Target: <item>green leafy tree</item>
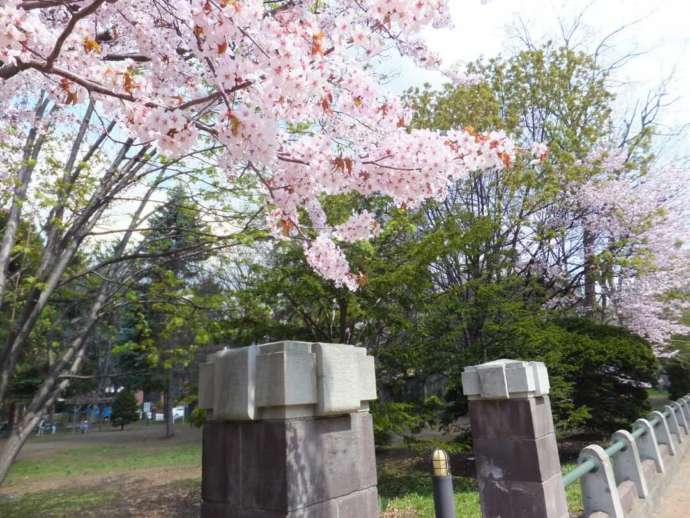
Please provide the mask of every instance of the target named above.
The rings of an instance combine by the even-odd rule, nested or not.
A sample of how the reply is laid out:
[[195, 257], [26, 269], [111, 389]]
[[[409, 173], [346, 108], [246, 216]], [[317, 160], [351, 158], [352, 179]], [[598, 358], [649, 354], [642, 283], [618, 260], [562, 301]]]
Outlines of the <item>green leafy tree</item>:
[[[174, 435], [173, 404], [182, 395], [179, 380], [182, 370], [195, 359], [197, 348], [208, 343], [212, 327], [206, 317], [216, 301], [213, 295], [200, 289], [203, 272], [202, 264], [209, 256], [209, 249], [213, 242], [206, 224], [202, 220], [200, 209], [189, 191], [181, 185], [175, 185], [170, 191], [166, 202], [151, 216], [142, 249], [147, 258], [140, 263], [142, 272], [137, 283], [126, 295], [128, 309], [121, 317], [120, 339], [123, 343], [116, 349], [121, 364], [133, 372], [145, 372], [139, 377], [145, 389], [162, 391], [165, 397], [166, 436]], [[128, 381], [136, 383], [136, 378]]]
[[139, 409], [135, 396], [131, 391], [125, 389], [119, 392], [112, 406], [111, 421], [114, 426], [119, 426], [122, 431], [125, 425], [138, 421], [139, 417], [138, 409]]
[[[539, 163], [519, 158], [505, 170], [471, 174], [453, 186], [444, 203], [430, 203], [415, 211], [396, 210], [384, 199], [364, 201], [336, 196], [325, 204], [329, 223], [338, 223], [354, 209], [375, 211], [384, 223], [381, 235], [371, 242], [344, 246], [351, 264], [367, 276], [356, 294], [332, 286], [310, 272], [294, 242], [276, 244], [265, 259], [249, 259], [247, 268], [240, 268], [232, 310], [238, 343], [289, 338], [311, 340], [347, 341], [365, 346], [376, 355], [380, 401], [377, 434], [419, 428], [420, 422], [408, 417], [424, 407], [427, 380], [445, 379], [445, 404], [439, 416], [448, 425], [467, 410], [459, 376], [465, 365], [505, 358], [544, 361], [550, 369], [554, 410], [560, 431], [584, 428], [602, 431], [642, 415], [647, 407], [643, 385], [653, 380], [657, 364], [647, 342], [605, 321], [601, 310], [592, 321], [576, 316], [587, 306], [592, 282], [582, 230], [582, 214], [563, 203], [563, 191], [585, 182], [602, 171], [584, 161], [590, 152], [614, 138], [608, 75], [591, 56], [549, 45], [510, 57], [475, 63], [470, 68], [483, 79], [475, 85], [410, 91], [407, 100], [416, 113], [412, 126], [445, 130], [457, 127], [473, 127], [476, 131], [505, 130], [524, 143], [549, 142], [549, 156]], [[624, 136], [631, 160], [642, 167], [646, 160], [647, 129]], [[556, 263], [567, 274], [553, 280], [544, 267]], [[550, 304], [572, 298], [573, 304]]]
[[[675, 354], [670, 358], [663, 360], [663, 367], [669, 379], [669, 395], [672, 400], [678, 399], [690, 393], [690, 336], [681, 336], [673, 336], [672, 345]], [[687, 289], [685, 293], [676, 294], [681, 301], [687, 302], [690, 297], [690, 293]], [[690, 311], [686, 311], [681, 321], [686, 325], [690, 325]]]
[[664, 364], [665, 371], [668, 376], [670, 385], [669, 390], [669, 398], [675, 400], [690, 394], [690, 357], [686, 354], [682, 353], [676, 357], [666, 361]]
[[[460, 86], [448, 85], [441, 90], [417, 89], [409, 92], [408, 103], [415, 111], [414, 126], [424, 128], [474, 127], [477, 131], [505, 130], [526, 146], [540, 142], [548, 144], [548, 154], [539, 161], [517, 159], [507, 170], [473, 174], [453, 187], [447, 200], [423, 207], [424, 218], [417, 247], [433, 257], [429, 262], [435, 291], [434, 304], [428, 305], [420, 324], [419, 371], [428, 375], [439, 371], [449, 376], [447, 422], [466, 410], [459, 383], [462, 366], [503, 357], [547, 362], [552, 377], [554, 410], [561, 429], [583, 427], [605, 429], [610, 422], [620, 423], [645, 411], [645, 392], [639, 387], [652, 380], [656, 366], [649, 343], [613, 325], [605, 310], [607, 300], [603, 294], [595, 311], [595, 285], [605, 283], [616, 261], [629, 261], [630, 257], [614, 258], [615, 243], [598, 254], [583, 222], [583, 208], [568, 204], [568, 191], [603, 173], [600, 167], [586, 158], [601, 147], [623, 144], [628, 148], [628, 166], [644, 171], [650, 158], [648, 147], [651, 126], [644, 124], [637, 131], [617, 135], [610, 109], [614, 96], [609, 87], [609, 71], [602, 68], [592, 56], [550, 44], [511, 56], [473, 63], [469, 70], [481, 78], [477, 84]], [[602, 325], [579, 318], [562, 323], [583, 311]], [[598, 399], [591, 390], [599, 384], [603, 384]], [[596, 378], [596, 383], [580, 373], [581, 368]], [[600, 408], [610, 417], [601, 420]], [[614, 380], [603, 379], [608, 371]], [[577, 344], [579, 353], [570, 354]]]

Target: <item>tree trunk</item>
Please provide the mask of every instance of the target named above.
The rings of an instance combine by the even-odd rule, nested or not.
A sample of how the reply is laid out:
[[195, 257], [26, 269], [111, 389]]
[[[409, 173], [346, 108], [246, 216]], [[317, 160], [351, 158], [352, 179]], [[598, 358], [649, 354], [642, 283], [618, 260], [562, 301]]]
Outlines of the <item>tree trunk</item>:
[[166, 423], [166, 429], [165, 438], [174, 437], [174, 421], [172, 399], [174, 381], [173, 380], [173, 369], [171, 368], [168, 375], [167, 385], [164, 398], [164, 407]]
[[[128, 181], [133, 181], [136, 174], [147, 162], [138, 158], [142, 151], [136, 157], [129, 159], [128, 165], [117, 175], [121, 165], [126, 159], [126, 155], [132, 143], [130, 138], [121, 148], [117, 156], [101, 180], [99, 185], [79, 215], [69, 228], [63, 230], [60, 226], [57, 216], [65, 208], [58, 205], [51, 210], [48, 223], [44, 228], [48, 236], [35, 277], [44, 284], [41, 288], [35, 286], [26, 298], [19, 320], [12, 327], [7, 337], [5, 346], [0, 356], [0, 402], [3, 401], [17, 362], [39, 317], [53, 292], [57, 287], [69, 263], [76, 254], [85, 236], [93, 229], [114, 196], [129, 185]], [[143, 208], [141, 202], [137, 214], [132, 220], [132, 225], [123, 238], [118, 249], [120, 255], [130, 237]]]
[[33, 414], [30, 416], [26, 415], [21, 424], [13, 427], [8, 438], [0, 452], [0, 481], [4, 480], [14, 460], [33, 429], [41, 419], [41, 415], [37, 414]]
[[23, 206], [26, 202], [27, 193], [37, 158], [45, 140], [45, 134], [39, 136], [40, 126], [49, 101], [41, 96], [36, 109], [34, 124], [28, 135], [23, 152], [23, 161], [12, 196], [12, 201], [7, 218], [0, 246], [0, 306], [2, 306], [3, 299], [6, 286], [8, 269], [11, 258], [11, 253], [16, 241], [16, 237], [20, 224]]
[[16, 414], [16, 404], [15, 402], [11, 402], [9, 406], [8, 413], [8, 432], [10, 432], [15, 428]]
[[[93, 305], [79, 333], [57, 360], [35, 394], [25, 414], [0, 450], [0, 484], [3, 482], [14, 459], [33, 429], [50, 407], [55, 404], [57, 398], [69, 384], [69, 380], [79, 371], [86, 351], [87, 338], [103, 307], [112, 293], [118, 289], [118, 284], [109, 289], [109, 281], [104, 281], [99, 290]], [[2, 402], [17, 360], [30, 333], [48, 298], [57, 285], [67, 264], [78, 248], [80, 242], [78, 238], [57, 255], [48, 254], [41, 259], [45, 266], [49, 285], [42, 290], [34, 290], [25, 306], [19, 330], [13, 329], [8, 338], [7, 344], [0, 359], [0, 402]], [[113, 253], [114, 258], [120, 258], [140, 220], [141, 215], [158, 182], [147, 191], [132, 219], [130, 226]], [[122, 264], [112, 266], [106, 272], [105, 279], [111, 274], [116, 278], [123, 267]], [[90, 231], [98, 218], [81, 227], [86, 232]], [[73, 433], [77, 433], [77, 405], [75, 405]], [[51, 256], [58, 264], [49, 264]], [[97, 210], [104, 211], [104, 206]]]
[[348, 301], [347, 296], [343, 296], [338, 300], [339, 310], [339, 337], [340, 343], [350, 343], [350, 331], [348, 327]]
[[583, 234], [584, 256], [584, 303], [587, 316], [592, 317], [594, 313], [596, 301], [596, 267], [594, 257], [595, 236], [589, 229], [585, 228]]

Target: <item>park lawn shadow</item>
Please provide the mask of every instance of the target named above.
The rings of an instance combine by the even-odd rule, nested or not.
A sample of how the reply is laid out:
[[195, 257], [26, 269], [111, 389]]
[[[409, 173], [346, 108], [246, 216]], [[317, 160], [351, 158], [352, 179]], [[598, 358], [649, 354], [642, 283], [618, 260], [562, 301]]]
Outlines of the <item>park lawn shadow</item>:
[[200, 479], [179, 480], [158, 486], [150, 486], [145, 479], [122, 479], [105, 484], [101, 483], [89, 486], [33, 492], [16, 497], [0, 496], [0, 516], [10, 518], [34, 517], [39, 518], [71, 518], [77, 515], [87, 518], [162, 518], [166, 517], [189, 518], [198, 517], [200, 508]]

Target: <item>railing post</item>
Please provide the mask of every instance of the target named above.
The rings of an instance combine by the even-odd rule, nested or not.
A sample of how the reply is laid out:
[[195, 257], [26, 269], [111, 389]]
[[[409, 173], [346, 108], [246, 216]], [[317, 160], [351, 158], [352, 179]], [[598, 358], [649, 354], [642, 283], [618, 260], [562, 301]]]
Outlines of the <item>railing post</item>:
[[681, 397], [680, 399], [680, 403], [683, 408], [683, 412], [688, 422], [689, 425], [690, 423], [690, 395], [689, 395]]
[[667, 420], [670, 433], [676, 437], [677, 445], [677, 449], [679, 450], [682, 448], [684, 440], [680, 430], [680, 427], [678, 419], [675, 413], [675, 409], [669, 405], [665, 405], [665, 410], [668, 411], [668, 415]]
[[366, 355], [366, 350], [348, 345], [285, 341], [222, 351], [209, 356], [208, 361], [200, 366], [199, 407], [209, 410], [209, 417], [203, 429], [201, 518], [212, 518], [230, 516], [275, 517], [312, 516], [322, 518], [355, 517], [378, 518], [377, 482], [372, 421], [367, 402], [376, 398], [373, 358]]
[[673, 402], [670, 406], [676, 411], [676, 415], [678, 419], [679, 424], [682, 428], [685, 433], [686, 437], [690, 432], [688, 428], [688, 422], [685, 415], [682, 405], [678, 402]]
[[648, 488], [642, 467], [641, 461], [637, 445], [635, 440], [631, 433], [625, 430], [619, 430], [613, 434], [612, 441], [622, 441], [626, 445], [624, 449], [617, 453], [613, 461], [614, 471], [618, 483], [628, 480], [632, 481], [635, 485], [638, 498], [646, 498], [648, 494]]
[[660, 452], [654, 428], [648, 420], [640, 418], [633, 425], [633, 431], [639, 428], [644, 428], [647, 432], [638, 438], [637, 442], [641, 459], [644, 460], [650, 459], [654, 461], [656, 466], [656, 471], [659, 473], [665, 473], [665, 468], [663, 458]]
[[550, 405], [548, 376], [544, 363], [499, 360], [480, 365], [466, 367], [462, 375], [463, 391], [468, 398], [482, 514], [486, 518], [568, 518], [568, 513]]
[[686, 395], [679, 399], [679, 403], [687, 422], [690, 424], [690, 406], [689, 399], [690, 401], [690, 396]]
[[662, 412], [658, 411], [653, 411], [650, 415], [651, 419], [655, 417], [659, 420], [657, 438], [659, 446], [663, 444], [667, 446], [669, 450], [669, 454], [672, 456], [676, 456], [676, 448], [669, 429], [668, 423], [665, 417]]
[[602, 512], [607, 514], [609, 518], [625, 518], [612, 466], [609, 458], [602, 447], [595, 445], [591, 445], [584, 448], [579, 455], [578, 463], [582, 463], [589, 459], [594, 461], [597, 467], [583, 476], [580, 480], [582, 491], [582, 501], [584, 509], [584, 516], [587, 517], [596, 512]]

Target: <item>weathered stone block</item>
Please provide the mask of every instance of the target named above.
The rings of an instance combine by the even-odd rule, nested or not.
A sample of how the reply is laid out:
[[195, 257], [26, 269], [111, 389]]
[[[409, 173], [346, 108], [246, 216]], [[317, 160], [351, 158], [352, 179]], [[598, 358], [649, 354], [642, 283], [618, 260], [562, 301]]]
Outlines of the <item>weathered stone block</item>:
[[477, 437], [498, 439], [505, 438], [537, 438], [554, 433], [552, 413], [548, 396], [535, 398], [524, 398], [505, 400], [477, 399], [469, 401], [470, 418], [473, 436]]
[[648, 494], [648, 488], [646, 480], [644, 476], [642, 465], [636, 440], [628, 430], [619, 430], [612, 435], [612, 442], [621, 441], [627, 446], [617, 454], [613, 462], [613, 466], [616, 482], [620, 484], [625, 481], [629, 481], [633, 483], [635, 487], [635, 497], [646, 498]]
[[206, 363], [200, 365], [199, 396], [199, 406], [212, 411], [211, 418], [215, 420], [227, 420], [282, 419], [320, 415], [342, 415], [368, 408], [368, 402], [376, 398], [376, 389], [373, 357], [368, 356], [365, 349], [343, 344], [328, 344], [286, 341], [221, 351], [208, 356]]
[[202, 462], [204, 474], [202, 481], [202, 498], [204, 501], [228, 503], [238, 506], [241, 502], [241, 485], [237, 483], [242, 474], [241, 455], [241, 427], [223, 423], [214, 423], [203, 427], [203, 437]]
[[201, 363], [199, 366], [199, 389], [198, 406], [201, 408], [213, 408], [214, 387], [213, 374], [214, 368], [213, 363]]
[[478, 438], [474, 439], [475, 460], [478, 477], [487, 477], [505, 481], [542, 482], [561, 472], [555, 435], [551, 434], [537, 439], [528, 439], [520, 438], [499, 440]]
[[532, 396], [539, 397], [548, 394], [550, 389], [547, 370], [542, 362], [526, 362], [510, 360], [498, 360], [480, 365], [466, 367], [462, 374], [463, 393], [471, 399], [475, 398], [490, 399], [505, 399]]
[[313, 353], [306, 351], [285, 350], [280, 352], [264, 353], [257, 356], [256, 403], [258, 407], [308, 405], [316, 404], [318, 399], [316, 386], [315, 357]]
[[330, 415], [347, 412], [359, 407], [360, 403], [359, 394], [359, 361], [355, 355], [351, 354], [350, 347], [339, 344], [326, 344], [318, 343], [313, 345], [317, 356], [317, 381], [319, 395], [317, 409], [317, 415]]
[[353, 493], [337, 500], [338, 510], [338, 518], [353, 518], [372, 517], [378, 516], [378, 495], [375, 487]]
[[358, 368], [359, 382], [359, 400], [368, 406], [369, 401], [377, 400], [375, 369], [375, 362], [374, 357], [366, 354], [366, 350], [363, 348], [356, 348], [357, 359], [359, 364]]
[[543, 482], [506, 481], [494, 479], [480, 479], [481, 506], [482, 516], [489, 517], [512, 518], [569, 518], [564, 490], [560, 473]]
[[548, 393], [549, 385], [545, 367], [542, 363], [501, 360], [466, 368], [462, 376], [463, 390], [469, 397], [470, 418], [482, 513], [486, 517], [517, 518], [567, 518], [568, 514]]
[[[205, 425], [202, 494], [209, 514], [201, 513], [204, 518], [219, 516], [265, 516], [279, 516], [312, 516], [322, 518], [353, 516], [372, 518], [378, 514], [369, 514], [373, 502], [376, 510], [376, 473], [372, 419], [369, 413], [357, 412], [345, 416], [231, 423], [212, 422]], [[224, 504], [220, 508], [210, 504]], [[215, 456], [206, 452], [219, 452]]]
[[242, 493], [241, 508], [246, 509], [285, 511], [288, 491], [287, 482], [287, 466], [285, 461], [287, 446], [287, 438], [285, 432], [286, 422], [276, 421], [261, 421], [254, 423], [242, 423], [238, 425], [241, 429], [240, 455], [241, 459], [242, 471], [241, 477], [235, 481], [240, 485]]
[[255, 416], [255, 383], [256, 347], [251, 346], [245, 348], [225, 350], [215, 354], [213, 361], [213, 383], [214, 387], [213, 408], [213, 419], [236, 420], [252, 420]]
[[596, 465], [597, 469], [590, 471], [581, 477], [580, 481], [582, 492], [582, 503], [584, 508], [585, 516], [589, 516], [593, 513], [598, 512], [606, 513], [611, 518], [624, 518], [624, 513], [610, 458], [605, 452], [603, 448], [597, 445], [591, 445], [584, 448], [577, 459], [579, 464], [589, 460], [593, 461]]

